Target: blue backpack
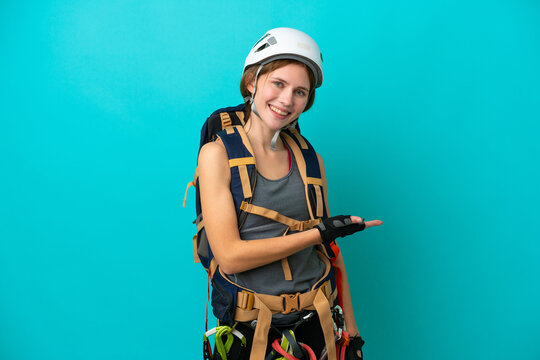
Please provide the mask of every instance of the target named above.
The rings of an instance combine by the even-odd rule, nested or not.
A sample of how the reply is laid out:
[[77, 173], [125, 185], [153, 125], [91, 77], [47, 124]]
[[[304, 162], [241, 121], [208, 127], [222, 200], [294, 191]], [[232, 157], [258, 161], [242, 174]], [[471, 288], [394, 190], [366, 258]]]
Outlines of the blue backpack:
[[[334, 268], [332, 264], [337, 254], [336, 245], [320, 247], [318, 253], [326, 268], [323, 276], [307, 293], [285, 294], [278, 296], [257, 293], [231, 281], [220, 269], [214, 257], [205, 232], [200, 200], [198, 174], [196, 169], [194, 180], [188, 184], [184, 201], [185, 208], [188, 189], [194, 185], [196, 189], [196, 220], [197, 231], [193, 239], [194, 257], [196, 262], [200, 262], [207, 272], [212, 284], [212, 306], [214, 314], [221, 324], [232, 324], [236, 321], [247, 321], [258, 320], [252, 347], [252, 357], [264, 358], [267, 336], [273, 314], [278, 313], [288, 314], [294, 311], [309, 310], [316, 310], [320, 318], [329, 354], [335, 354], [334, 334], [330, 310], [337, 302], [337, 289]], [[325, 187], [317, 154], [311, 145], [300, 133], [298, 126], [290, 130], [283, 130], [280, 135], [294, 154], [306, 192], [306, 198], [310, 219], [306, 221], [298, 221], [280, 214], [273, 210], [260, 207], [251, 203], [257, 175], [255, 160], [251, 146], [244, 130], [245, 103], [237, 106], [218, 109], [208, 117], [201, 130], [200, 150], [204, 144], [219, 138], [225, 146], [229, 159], [231, 174], [231, 188], [238, 219], [239, 228], [241, 228], [248, 213], [256, 214], [284, 224], [292, 231], [302, 231], [310, 229], [329, 216]], [[286, 258], [281, 261], [286, 280], [291, 276]]]

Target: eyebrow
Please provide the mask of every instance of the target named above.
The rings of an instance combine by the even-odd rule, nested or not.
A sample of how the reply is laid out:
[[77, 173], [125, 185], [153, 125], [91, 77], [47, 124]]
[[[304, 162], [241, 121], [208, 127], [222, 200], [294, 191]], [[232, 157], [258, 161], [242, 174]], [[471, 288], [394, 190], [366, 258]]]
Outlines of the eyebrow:
[[[273, 76], [272, 75], [271, 80], [277, 80], [282, 82], [286, 84], [290, 84], [288, 82], [283, 79], [276, 76]], [[309, 89], [303, 86], [296, 87], [299, 89], [306, 90], [304, 91], [309, 92]]]

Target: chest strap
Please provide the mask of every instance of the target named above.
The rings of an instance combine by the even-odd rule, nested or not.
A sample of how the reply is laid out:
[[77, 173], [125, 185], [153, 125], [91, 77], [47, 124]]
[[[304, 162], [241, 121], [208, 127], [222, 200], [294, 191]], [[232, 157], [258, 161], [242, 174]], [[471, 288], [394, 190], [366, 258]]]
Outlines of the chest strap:
[[[284, 234], [285, 236], [290, 231], [304, 231], [312, 228], [322, 221], [319, 219], [314, 219], [303, 221], [299, 221], [278, 213], [277, 211], [272, 210], [243, 201], [241, 204], [240, 209], [245, 212], [261, 216], [280, 223], [288, 227]], [[287, 258], [283, 258], [281, 261], [282, 268], [285, 280], [290, 281], [292, 280], [292, 275]]]
[[262, 207], [248, 203], [244, 201], [241, 205], [240, 209], [246, 212], [258, 215], [272, 220], [278, 222], [287, 226], [289, 231], [302, 231], [309, 230], [322, 221], [319, 219], [314, 219], [303, 221], [299, 221], [278, 213], [277, 211], [272, 210]]

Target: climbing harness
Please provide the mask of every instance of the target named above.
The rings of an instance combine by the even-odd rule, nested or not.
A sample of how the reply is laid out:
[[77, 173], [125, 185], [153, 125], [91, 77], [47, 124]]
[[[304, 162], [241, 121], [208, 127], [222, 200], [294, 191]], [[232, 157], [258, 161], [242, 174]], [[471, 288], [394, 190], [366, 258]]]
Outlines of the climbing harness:
[[[310, 312], [293, 325], [291, 329], [285, 329], [281, 330], [281, 339], [275, 339], [272, 343], [272, 349], [265, 358], [265, 360], [283, 359], [292, 360], [304, 359], [309, 360], [317, 360], [315, 353], [309, 346], [296, 340], [295, 332], [298, 327], [313, 317], [315, 313]], [[272, 328], [272, 330], [278, 330], [273, 328]]]

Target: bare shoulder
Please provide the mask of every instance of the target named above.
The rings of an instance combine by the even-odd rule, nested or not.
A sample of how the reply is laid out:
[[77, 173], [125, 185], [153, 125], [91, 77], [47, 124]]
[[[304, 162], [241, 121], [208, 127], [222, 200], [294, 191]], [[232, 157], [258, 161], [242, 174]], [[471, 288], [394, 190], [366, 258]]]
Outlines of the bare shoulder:
[[211, 142], [204, 144], [199, 153], [199, 165], [202, 165], [204, 163], [209, 163], [214, 165], [218, 162], [223, 161], [227, 161], [228, 159], [227, 153], [225, 147], [219, 140], [215, 142]]
[[229, 171], [228, 156], [225, 147], [220, 141], [206, 143], [200, 150], [198, 161], [199, 176], [207, 174], [213, 176], [219, 176], [228, 177], [230, 170]]

